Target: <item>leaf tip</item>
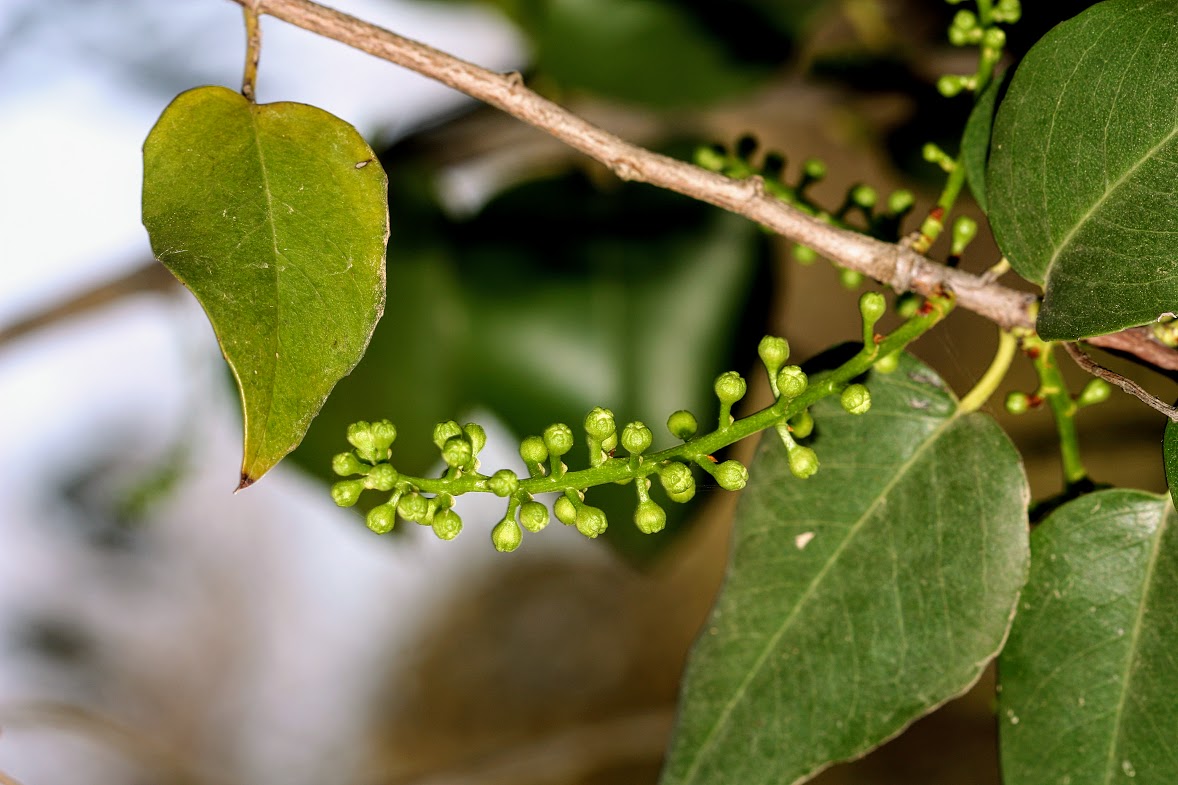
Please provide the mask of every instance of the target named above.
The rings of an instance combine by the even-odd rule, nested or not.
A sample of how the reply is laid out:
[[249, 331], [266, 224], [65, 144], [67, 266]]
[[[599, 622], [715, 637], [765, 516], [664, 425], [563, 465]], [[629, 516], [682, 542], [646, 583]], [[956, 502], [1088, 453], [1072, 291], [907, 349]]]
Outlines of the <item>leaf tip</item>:
[[255, 483], [258, 477], [251, 477], [248, 473], [243, 471], [240, 476], [239, 484], [234, 492], [235, 494], [249, 487]]

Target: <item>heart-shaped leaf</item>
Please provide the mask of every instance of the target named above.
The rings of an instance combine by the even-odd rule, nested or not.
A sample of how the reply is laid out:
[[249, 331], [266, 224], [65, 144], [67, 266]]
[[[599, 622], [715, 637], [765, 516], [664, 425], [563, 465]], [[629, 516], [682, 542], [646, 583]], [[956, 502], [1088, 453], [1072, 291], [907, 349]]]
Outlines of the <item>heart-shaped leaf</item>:
[[1168, 497], [1115, 488], [1087, 495], [1058, 508], [1033, 534], [1031, 576], [1006, 647], [999, 661], [1002, 770], [1005, 785], [1153, 783], [1178, 783], [1178, 656], [1178, 518]]
[[767, 432], [750, 471], [752, 482], [738, 508], [732, 556], [726, 584], [688, 663], [678, 726], [662, 781], [665, 785], [784, 785], [803, 781], [834, 762], [861, 756], [974, 683], [1004, 641], [1027, 570], [1027, 487], [1020, 458], [1000, 428], [985, 414], [961, 414], [953, 397], [931, 371], [906, 354], [894, 375], [871, 374], [867, 383], [874, 403], [868, 414], [849, 415], [830, 397], [814, 407], [816, 430], [812, 445], [822, 462], [818, 473], [807, 481], [792, 477], [781, 440]]
[[254, 104], [224, 87], [204, 87], [182, 93], [166, 109], [144, 144], [143, 218], [156, 257], [193, 292], [205, 310], [240, 389], [244, 415], [244, 449], [240, 488], [258, 479], [299, 443], [333, 386], [359, 362], [384, 306], [384, 252], [388, 229], [386, 177], [370, 148], [350, 125], [321, 110], [296, 103]]
[[1047, 340], [1074, 340], [1151, 322], [1164, 313], [1178, 311], [1178, 133], [1178, 60], [1172, 49], [1178, 37], [1178, 6], [1171, 0], [1109, 0], [1056, 27], [1031, 49], [1017, 71], [995, 121], [987, 179], [989, 216], [999, 246], [1019, 275], [1045, 286], [1045, 298], [1038, 320], [1038, 332]]

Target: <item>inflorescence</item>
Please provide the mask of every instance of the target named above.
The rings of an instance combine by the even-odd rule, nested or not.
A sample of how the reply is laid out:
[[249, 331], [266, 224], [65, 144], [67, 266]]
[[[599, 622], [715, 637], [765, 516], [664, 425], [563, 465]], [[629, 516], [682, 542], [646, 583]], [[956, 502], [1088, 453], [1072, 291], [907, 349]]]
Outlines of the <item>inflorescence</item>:
[[638, 420], [619, 427], [612, 410], [599, 407], [589, 412], [582, 423], [588, 467], [571, 472], [565, 460], [576, 444], [572, 427], [559, 422], [521, 441], [519, 453], [528, 473], [525, 478], [508, 469], [482, 474], [478, 457], [486, 443], [486, 431], [476, 423], [439, 422], [432, 437], [447, 468], [439, 478], [423, 478], [400, 474], [390, 462], [396, 429], [390, 421], [358, 422], [348, 427], [347, 438], [354, 449], [333, 457], [333, 471], [346, 478], [333, 484], [332, 495], [338, 506], [353, 506], [366, 489], [390, 494], [386, 501], [367, 512], [367, 526], [377, 533], [391, 532], [397, 518], [432, 527], [438, 537], [448, 541], [462, 532], [462, 520], [453, 508], [456, 497], [469, 492], [491, 493], [507, 500], [506, 512], [490, 534], [495, 548], [506, 553], [520, 547], [524, 530], [535, 533], [549, 525], [549, 507], [534, 497], [543, 493], [559, 493], [551, 509], [556, 519], [592, 539], [606, 531], [606, 513], [584, 501], [589, 488], [610, 483], [634, 485], [636, 500], [633, 522], [642, 533], [653, 534], [666, 527], [666, 511], [650, 494], [656, 479], [668, 500], [681, 504], [693, 499], [697, 488], [695, 469], [703, 470], [720, 488], [736, 492], [748, 483], [748, 469], [736, 459], [718, 461], [712, 456], [723, 448], [767, 428], [775, 427], [787, 449], [790, 472], [805, 480], [818, 470], [818, 456], [802, 443], [815, 429], [809, 406], [822, 398], [836, 394], [847, 413], [861, 415], [871, 408], [869, 389], [852, 381], [872, 367], [894, 366], [899, 350], [942, 318], [952, 304], [949, 298], [934, 299], [889, 336], [876, 335], [873, 328], [887, 309], [884, 295], [870, 291], [859, 298], [864, 338], [862, 350], [839, 368], [812, 379], [797, 365], [786, 365], [791, 350], [785, 338], [765, 336], [757, 348], [775, 399], [773, 405], [737, 420], [731, 410], [747, 394], [747, 381], [736, 372], [722, 373], [713, 386], [720, 405], [716, 427], [701, 433], [697, 417], [686, 409], [672, 413], [665, 424], [678, 445], [651, 453], [655, 433]]

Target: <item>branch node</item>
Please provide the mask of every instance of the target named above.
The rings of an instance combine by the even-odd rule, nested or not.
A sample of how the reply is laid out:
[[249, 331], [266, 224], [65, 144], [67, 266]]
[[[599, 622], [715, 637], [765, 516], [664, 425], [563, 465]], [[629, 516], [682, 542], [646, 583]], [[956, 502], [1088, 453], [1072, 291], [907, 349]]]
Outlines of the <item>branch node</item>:
[[632, 181], [642, 179], [642, 169], [627, 158], [619, 158], [614, 160], [610, 164], [611, 169], [622, 181]]
[[898, 293], [903, 293], [911, 290], [914, 273], [919, 258], [916, 253], [904, 246], [894, 246], [892, 253], [894, 257], [890, 279], [890, 283], [894, 291]]
[[513, 70], [502, 74], [509, 90], [515, 92], [525, 87], [524, 78], [521, 72], [517, 70]]

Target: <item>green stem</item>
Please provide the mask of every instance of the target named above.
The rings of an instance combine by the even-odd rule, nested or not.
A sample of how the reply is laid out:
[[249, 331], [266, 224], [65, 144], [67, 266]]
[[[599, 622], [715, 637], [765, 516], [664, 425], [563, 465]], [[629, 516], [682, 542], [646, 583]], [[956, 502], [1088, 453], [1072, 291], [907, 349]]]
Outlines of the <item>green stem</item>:
[[1041, 384], [1037, 394], [1048, 403], [1055, 421], [1060, 443], [1061, 460], [1065, 483], [1069, 488], [1087, 479], [1087, 472], [1083, 465], [1080, 455], [1078, 435], [1074, 419], [1078, 407], [1067, 390], [1066, 383], [1053, 357], [1053, 345], [1032, 337], [1024, 344], [1031, 350], [1034, 357], [1034, 365]]
[[[780, 398], [772, 405], [734, 422], [727, 427], [664, 450], [639, 456], [639, 460], [632, 462], [629, 456], [612, 458], [595, 467], [520, 480], [519, 492], [531, 494], [570, 491], [646, 477], [669, 461], [680, 460], [686, 463], [696, 463], [732, 444], [768, 428], [784, 423], [821, 399], [838, 392], [852, 380], [869, 370], [876, 361], [902, 349], [942, 320], [954, 304], [950, 297], [930, 298], [925, 312], [912, 317], [878, 343], [873, 341], [839, 368], [812, 379], [805, 392], [793, 399]], [[401, 481], [429, 493], [445, 492], [456, 495], [473, 492], [489, 492], [486, 475], [465, 475], [454, 480], [421, 478], [401, 475]]]
[[990, 366], [971, 391], [960, 401], [959, 410], [967, 413], [978, 410], [992, 395], [1008, 372], [1017, 349], [1018, 341], [1011, 332], [1000, 330], [998, 347], [994, 358]]

